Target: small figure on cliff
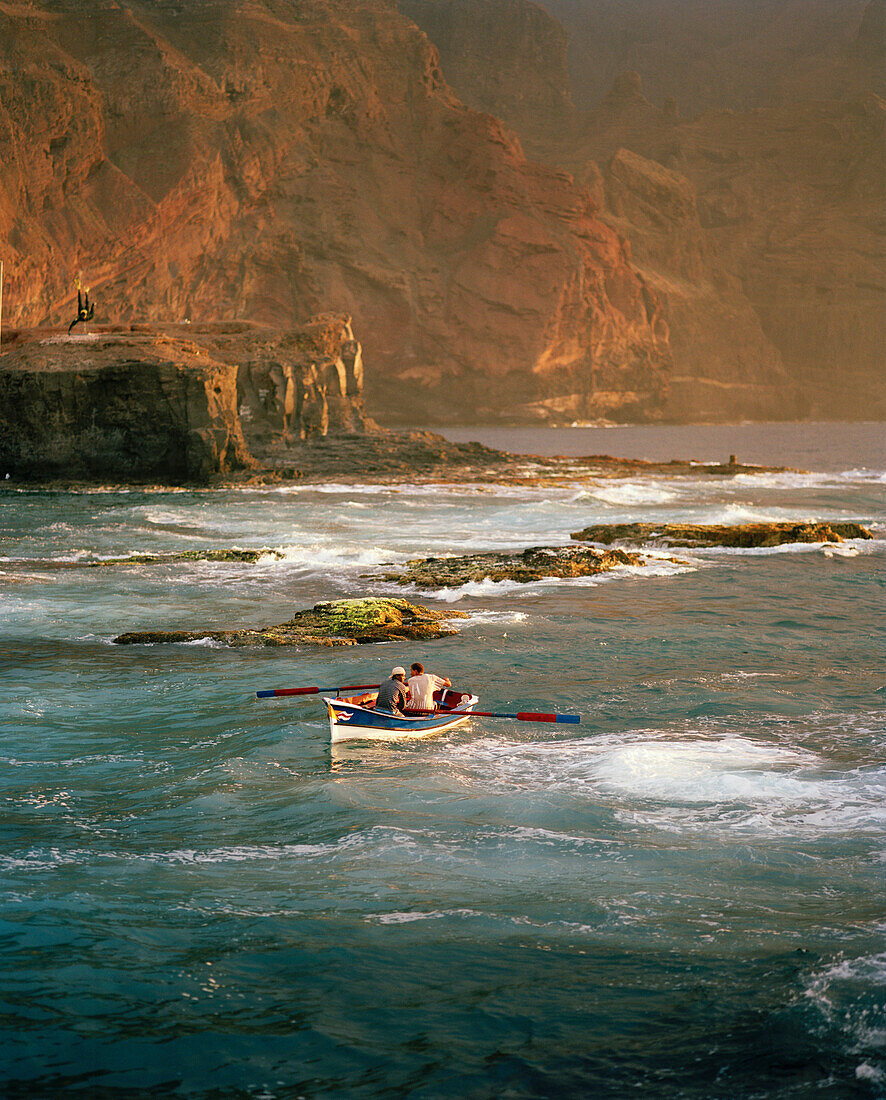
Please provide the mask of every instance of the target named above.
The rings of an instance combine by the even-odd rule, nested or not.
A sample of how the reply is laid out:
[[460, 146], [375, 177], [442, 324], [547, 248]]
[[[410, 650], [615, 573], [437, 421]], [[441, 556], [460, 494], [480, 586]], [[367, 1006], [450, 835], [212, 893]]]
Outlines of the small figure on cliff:
[[424, 667], [420, 662], [416, 662], [411, 665], [411, 675], [408, 680], [409, 692], [409, 708], [416, 710], [436, 710], [434, 692], [443, 688], [448, 688], [452, 686], [450, 680], [436, 675], [424, 672]]
[[397, 715], [401, 715], [401, 708], [407, 705], [408, 694], [405, 682], [406, 678], [405, 669], [401, 666], [395, 666], [392, 671], [390, 678], [380, 686], [376, 701], [375, 709], [380, 710]]
[[70, 334], [75, 325], [82, 322], [88, 322], [92, 320], [94, 313], [94, 303], [90, 304], [89, 299], [89, 290], [87, 287], [84, 293], [81, 289], [80, 278], [75, 279], [78, 297], [78, 307], [77, 316], [70, 324], [68, 330], [68, 334]]

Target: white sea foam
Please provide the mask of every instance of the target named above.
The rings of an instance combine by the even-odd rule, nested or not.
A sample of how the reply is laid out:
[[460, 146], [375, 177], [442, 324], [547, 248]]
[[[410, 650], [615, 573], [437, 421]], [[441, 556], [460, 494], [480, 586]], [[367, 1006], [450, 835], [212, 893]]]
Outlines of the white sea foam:
[[[827, 797], [820, 782], [797, 777], [796, 768], [817, 763], [812, 755], [738, 738], [730, 738], [719, 741], [655, 742], [627, 745], [611, 750], [591, 768], [591, 773], [604, 789], [621, 791], [642, 799], [678, 803], [768, 802], [773, 800], [808, 804]], [[795, 770], [788, 774], [784, 770], [788, 765]]]
[[274, 567], [285, 566], [296, 566], [317, 571], [338, 572], [376, 566], [408, 560], [411, 555], [383, 546], [336, 542], [338, 543], [290, 544], [268, 548], [272, 552], [260, 557], [257, 564]]
[[723, 525], [733, 525], [747, 523], [753, 523], [782, 522], [797, 518], [795, 512], [782, 509], [773, 509], [765, 511], [741, 502], [727, 503], [724, 507], [707, 512], [702, 517], [685, 522], [693, 522]]
[[735, 736], [718, 738], [646, 734], [624, 734], [546, 742], [516, 743], [506, 740], [484, 739], [466, 744], [452, 743], [445, 748], [454, 763], [465, 766], [471, 776], [484, 784], [562, 792], [573, 797], [607, 800], [619, 820], [673, 832], [727, 828], [755, 833], [790, 832], [814, 835], [867, 832], [879, 833], [886, 829], [886, 768], [858, 768], [834, 774], [815, 753]]
[[572, 498], [576, 500], [586, 497], [614, 506], [655, 504], [664, 503], [674, 500], [678, 494], [672, 490], [650, 482], [625, 481], [608, 484], [604, 487], [591, 490]]
[[512, 611], [483, 610], [470, 612], [466, 626], [483, 625], [517, 624], [525, 622], [529, 616], [526, 612]]
[[372, 916], [367, 918], [368, 922], [384, 925], [397, 925], [413, 923], [421, 921], [441, 919], [447, 917], [481, 917], [485, 915], [478, 911], [466, 908], [461, 909], [421, 911], [396, 911]]

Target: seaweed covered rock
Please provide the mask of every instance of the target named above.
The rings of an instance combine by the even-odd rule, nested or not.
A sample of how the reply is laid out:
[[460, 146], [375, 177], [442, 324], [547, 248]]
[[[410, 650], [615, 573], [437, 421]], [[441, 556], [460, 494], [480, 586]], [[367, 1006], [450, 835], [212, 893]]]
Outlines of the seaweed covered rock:
[[166, 564], [180, 562], [229, 562], [243, 564], [254, 564], [261, 560], [282, 560], [283, 555], [280, 551], [265, 547], [256, 549], [240, 548], [231, 548], [194, 550], [136, 554], [87, 562], [87, 566], [93, 568], [137, 564]]
[[841, 542], [847, 539], [872, 539], [870, 531], [857, 522], [774, 522], [733, 525], [680, 524], [662, 524], [642, 523], [593, 525], [571, 534], [571, 539], [608, 545], [614, 542], [626, 542], [640, 544], [657, 543], [670, 546], [685, 547], [718, 546], [740, 548], [771, 547], [792, 543], [808, 543]]
[[458, 633], [444, 624], [446, 619], [466, 617], [465, 613], [454, 611], [433, 611], [402, 599], [367, 598], [363, 599], [348, 599], [319, 603], [310, 609], [297, 612], [288, 622], [268, 627], [226, 630], [125, 632], [112, 640], [117, 644], [183, 643], [209, 639], [230, 646], [264, 645], [269, 646], [339, 646], [411, 639], [431, 639]]
[[375, 579], [395, 582], [402, 585], [413, 584], [426, 589], [460, 586], [470, 582], [511, 580], [523, 583], [550, 578], [574, 578], [592, 575], [626, 565], [639, 566], [645, 564], [639, 555], [621, 550], [602, 551], [568, 546], [556, 547], [536, 547], [514, 552], [484, 552], [471, 555], [445, 558], [435, 557], [416, 559], [407, 562], [400, 571], [370, 575]]

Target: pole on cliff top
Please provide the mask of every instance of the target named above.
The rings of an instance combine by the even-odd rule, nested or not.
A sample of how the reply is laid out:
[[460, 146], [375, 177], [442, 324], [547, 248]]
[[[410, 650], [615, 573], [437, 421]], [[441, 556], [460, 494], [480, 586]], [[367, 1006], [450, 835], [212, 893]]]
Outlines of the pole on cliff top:
[[2, 310], [3, 288], [3, 262], [0, 260], [0, 354], [2, 354]]

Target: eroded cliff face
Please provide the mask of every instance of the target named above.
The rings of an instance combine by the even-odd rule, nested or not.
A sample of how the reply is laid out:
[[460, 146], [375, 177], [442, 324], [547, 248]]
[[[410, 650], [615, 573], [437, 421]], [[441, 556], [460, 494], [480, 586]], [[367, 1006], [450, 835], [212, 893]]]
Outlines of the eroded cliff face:
[[[788, 5], [770, 0], [755, 6], [691, 3], [681, 0], [541, 0], [540, 6], [561, 13], [587, 55], [585, 69], [571, 68], [576, 93], [596, 103], [591, 112], [534, 113], [534, 99], [494, 98], [495, 84], [485, 84], [483, 106], [508, 120], [544, 159], [585, 182], [602, 216], [630, 245], [634, 262], [663, 305], [675, 365], [663, 411], [669, 420], [886, 416], [886, 385], [882, 369], [886, 332], [886, 282], [881, 217], [886, 171], [882, 102], [870, 89], [883, 84], [883, 0], [806, 0]], [[445, 23], [442, 10], [456, 10], [465, 27], [473, 20], [501, 54], [529, 68], [534, 54], [527, 46], [522, 0], [512, 0], [513, 20], [505, 19], [506, 0], [491, 8], [480, 0], [409, 1], [432, 38]], [[451, 52], [451, 36], [441, 34], [441, 65], [459, 92], [477, 96], [478, 80], [470, 71], [471, 56]], [[711, 110], [694, 119], [681, 120], [681, 109], [725, 101], [756, 110]], [[658, 92], [673, 95], [656, 106], [644, 92], [647, 74]], [[644, 69], [611, 76], [628, 59]], [[493, 12], [499, 15], [498, 34], [486, 26]], [[526, 88], [537, 88], [537, 76], [527, 71]], [[580, 76], [610, 84], [581, 85]], [[550, 31], [537, 34], [541, 42], [557, 38]], [[582, 40], [582, 26], [596, 29]]]
[[398, 0], [399, 9], [418, 24], [442, 55], [445, 77], [468, 106], [493, 114], [518, 127], [523, 144], [531, 150], [537, 143], [543, 146], [552, 128], [560, 131], [575, 110], [570, 96], [567, 62], [567, 33], [535, 0], [447, 0]]
[[21, 480], [75, 479], [114, 481], [203, 482], [258, 467], [258, 461], [275, 463], [293, 443], [335, 433], [371, 431], [375, 426], [364, 414], [362, 396], [362, 348], [354, 336], [350, 317], [327, 314], [314, 318], [300, 328], [284, 332], [241, 322], [156, 327], [145, 324], [94, 328], [80, 336], [40, 330], [11, 332], [0, 365], [0, 472]]
[[370, 407], [396, 422], [609, 416], [644, 419], [660, 415], [671, 365], [667, 331], [655, 292], [631, 264], [619, 236], [599, 219], [585, 192], [564, 172], [527, 163], [517, 138], [496, 120], [463, 107], [440, 74], [436, 50], [390, 0], [208, 0], [81, 4], [72, 0], [37, 0], [33, 5], [0, 7], [0, 145], [10, 153], [0, 160], [0, 237], [6, 244], [5, 316], [17, 324], [59, 323], [73, 318], [74, 276], [80, 270], [96, 304], [96, 321], [177, 321], [245, 317], [287, 328], [322, 310], [350, 313], [367, 342], [375, 368], [366, 388]]
[[[722, 306], [741, 304], [742, 321], [736, 313], [731, 349], [740, 356], [736, 378], [747, 377], [747, 364], [779, 366], [758, 342], [761, 333], [801, 397], [787, 406], [814, 418], [886, 416], [886, 383], [882, 371], [886, 332], [886, 271], [884, 267], [882, 211], [886, 190], [886, 104], [871, 92], [848, 101], [794, 103], [742, 113], [716, 111], [684, 123], [641, 97], [611, 96], [588, 118], [581, 137], [572, 145], [573, 155], [612, 165], [624, 145], [686, 180], [695, 195], [698, 230], [714, 263], [705, 275]], [[680, 315], [669, 309], [677, 378], [686, 373], [686, 335], [692, 335]], [[624, 229], [640, 258], [649, 241], [644, 214], [634, 206]], [[728, 367], [728, 327], [719, 335], [714, 324], [712, 347], [721, 349], [720, 361]], [[667, 272], [660, 254], [653, 260], [657, 271]], [[678, 400], [680, 383], [673, 390], [672, 403]], [[667, 200], [659, 213], [666, 220]], [[778, 416], [778, 400], [769, 415]]]
[[0, 359], [0, 470], [18, 480], [71, 479], [125, 481], [201, 482], [216, 474], [233, 472], [254, 464], [242, 437], [237, 409], [237, 366], [213, 359], [191, 341], [150, 334], [93, 334], [73, 337], [51, 336], [24, 341]]

